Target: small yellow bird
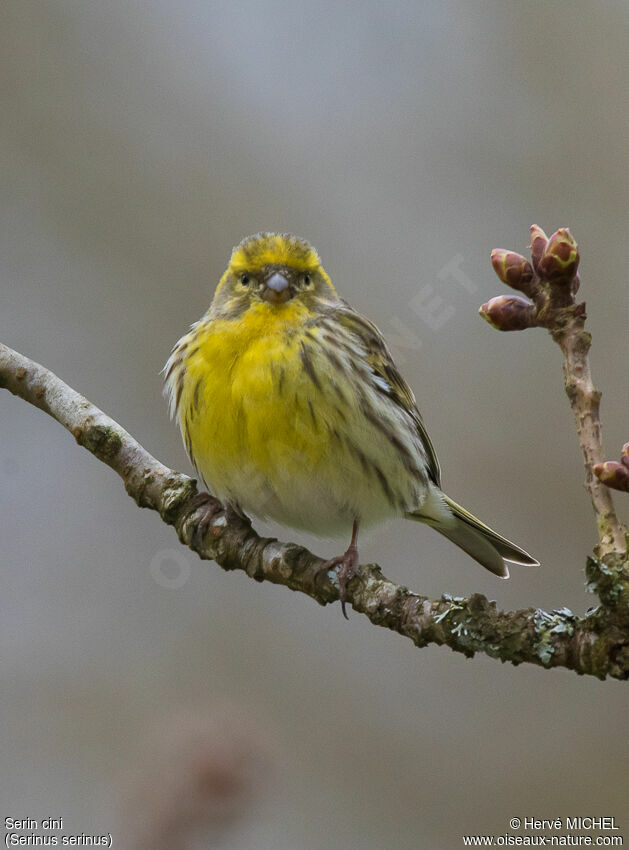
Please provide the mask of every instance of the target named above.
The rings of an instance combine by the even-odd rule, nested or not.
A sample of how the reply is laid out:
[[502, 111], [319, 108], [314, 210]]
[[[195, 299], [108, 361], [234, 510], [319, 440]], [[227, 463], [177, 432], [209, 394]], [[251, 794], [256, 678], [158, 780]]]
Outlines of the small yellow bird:
[[358, 529], [392, 517], [405, 517], [429, 524], [497, 576], [508, 578], [505, 561], [537, 566], [538, 561], [474, 517], [441, 491], [439, 463], [410, 388], [401, 377], [380, 331], [339, 297], [311, 244], [290, 234], [262, 233], [247, 238], [235, 247], [207, 313], [175, 346], [164, 369], [171, 414], [177, 419], [189, 457], [210, 490], [232, 508], [325, 536], [353, 532], [346, 553], [326, 563], [325, 570], [338, 565], [339, 593], [345, 615], [346, 585], [358, 572]]

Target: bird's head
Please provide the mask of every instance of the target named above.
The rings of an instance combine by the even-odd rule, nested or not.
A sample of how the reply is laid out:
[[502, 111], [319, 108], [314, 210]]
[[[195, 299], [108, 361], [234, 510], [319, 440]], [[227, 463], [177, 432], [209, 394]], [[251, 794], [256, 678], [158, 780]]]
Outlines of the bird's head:
[[290, 302], [299, 302], [311, 309], [338, 301], [337, 294], [320, 262], [317, 252], [308, 242], [290, 234], [272, 233], [260, 233], [246, 238], [233, 249], [229, 265], [222, 277], [215, 294], [211, 310], [214, 315], [226, 318], [238, 317], [255, 305], [266, 305], [267, 309], [280, 308]]

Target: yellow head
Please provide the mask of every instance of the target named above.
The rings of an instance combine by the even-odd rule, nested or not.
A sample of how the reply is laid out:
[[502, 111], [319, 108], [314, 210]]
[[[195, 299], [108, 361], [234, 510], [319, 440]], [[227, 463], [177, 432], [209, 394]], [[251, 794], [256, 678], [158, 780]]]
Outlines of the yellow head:
[[313, 310], [339, 301], [337, 294], [320, 262], [317, 252], [308, 242], [290, 234], [270, 233], [260, 233], [246, 238], [233, 250], [229, 265], [218, 285], [210, 311], [212, 317], [237, 318], [256, 305], [265, 305], [268, 310], [276, 309], [290, 301], [299, 302]]

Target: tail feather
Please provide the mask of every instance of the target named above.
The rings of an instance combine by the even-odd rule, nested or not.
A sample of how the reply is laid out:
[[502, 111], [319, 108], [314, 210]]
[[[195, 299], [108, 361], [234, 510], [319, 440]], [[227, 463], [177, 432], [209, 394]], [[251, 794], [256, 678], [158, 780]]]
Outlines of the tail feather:
[[427, 523], [466, 552], [489, 571], [503, 578], [508, 578], [509, 574], [505, 561], [523, 565], [540, 565], [536, 559], [479, 520], [436, 488], [434, 490], [419, 511], [408, 515], [409, 518]]

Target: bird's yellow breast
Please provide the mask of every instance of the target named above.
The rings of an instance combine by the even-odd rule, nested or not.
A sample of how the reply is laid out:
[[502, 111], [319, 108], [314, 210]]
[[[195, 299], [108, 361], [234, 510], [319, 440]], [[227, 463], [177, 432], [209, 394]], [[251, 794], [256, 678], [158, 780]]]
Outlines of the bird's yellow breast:
[[290, 302], [284, 305], [256, 304], [235, 321], [222, 319], [200, 324], [191, 336], [184, 362], [185, 374], [179, 408], [180, 424], [197, 466], [209, 484], [221, 495], [229, 494], [236, 479], [240, 482], [250, 476], [267, 480], [275, 490], [283, 485], [279, 478], [304, 474], [304, 464], [313, 469], [324, 461], [329, 452], [329, 430], [326, 424], [334, 421], [334, 411], [321, 410], [321, 395], [315, 396], [316, 386], [304, 367], [302, 346], [308, 309], [297, 303]]

